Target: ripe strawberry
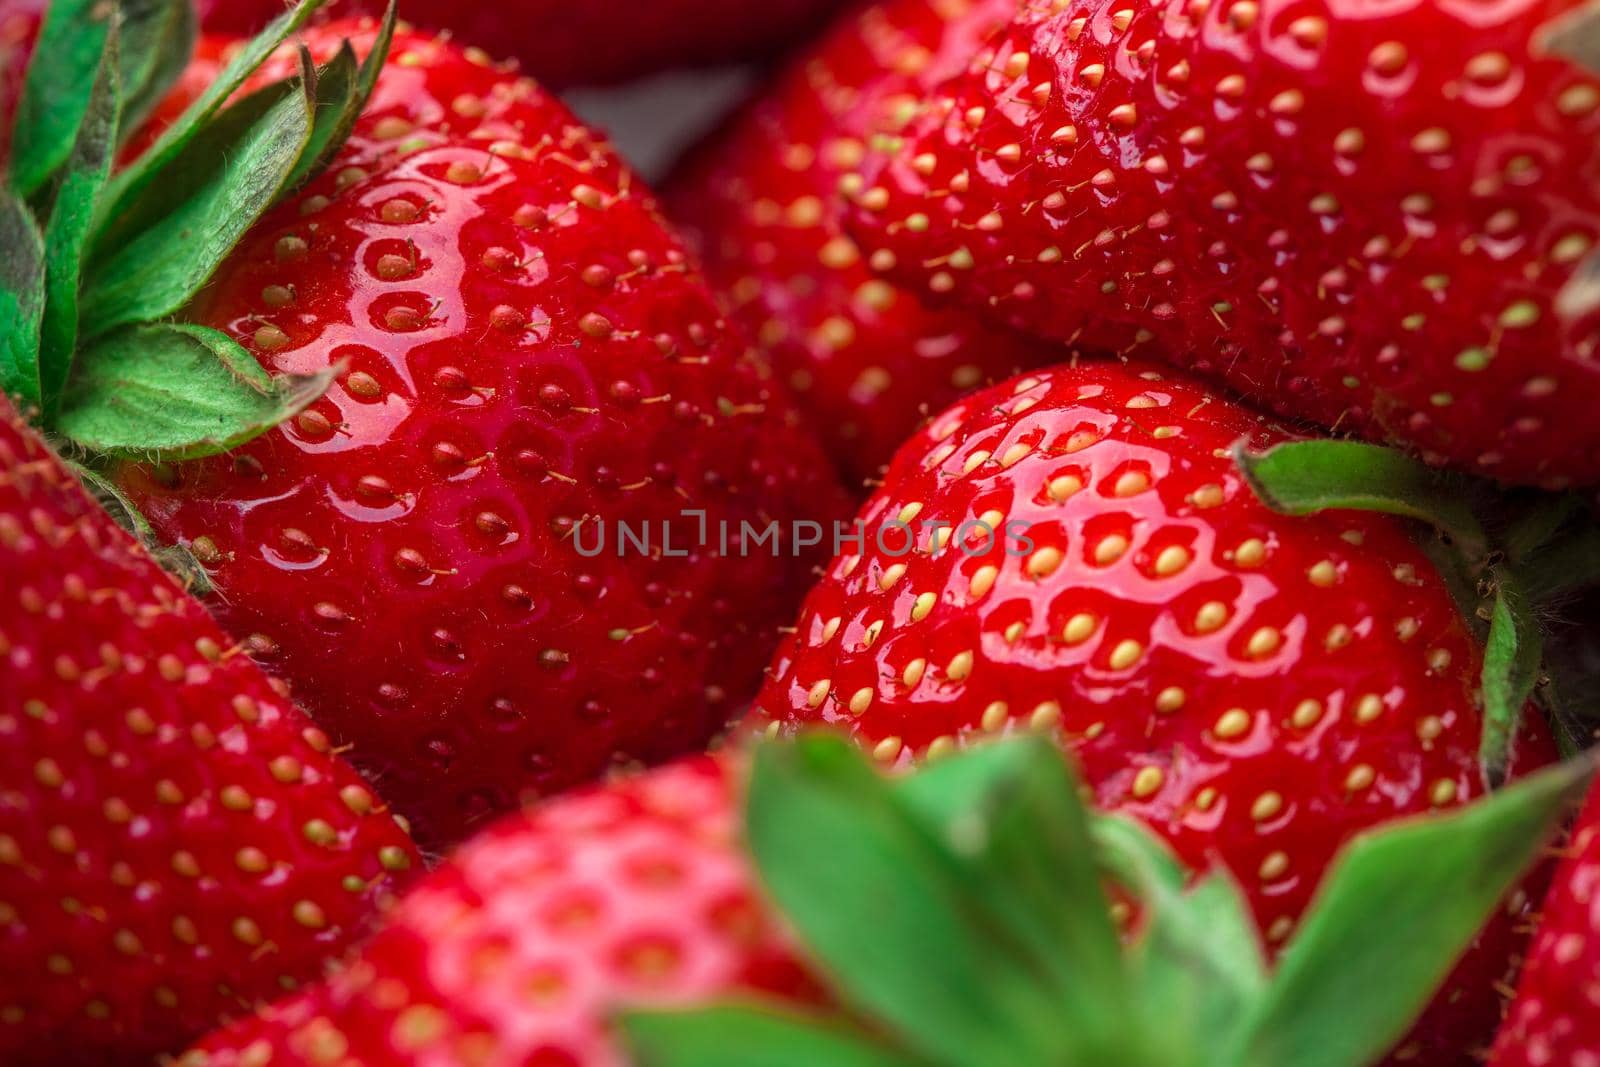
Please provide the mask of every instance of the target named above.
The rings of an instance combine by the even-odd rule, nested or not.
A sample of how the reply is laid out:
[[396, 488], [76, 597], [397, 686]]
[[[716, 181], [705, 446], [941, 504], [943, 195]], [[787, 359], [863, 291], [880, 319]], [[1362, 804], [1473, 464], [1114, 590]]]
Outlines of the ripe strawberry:
[[1520, 0], [1487, 8], [1428, 3], [1346, 9], [1320, 2], [1278, 10], [1247, 0], [1209, 4], [1172, 0], [1145, 5], [1027, 0], [1014, 23], [943, 89], [859, 197], [865, 242], [875, 262], [895, 262], [908, 284], [988, 310], [1000, 320], [1048, 338], [1076, 337], [1105, 320], [1147, 329], [1163, 359], [1221, 379], [1254, 400], [1331, 427], [1415, 447], [1428, 458], [1511, 482], [1553, 486], [1600, 481], [1600, 427], [1586, 412], [1600, 374], [1594, 355], [1600, 319], [1584, 286], [1565, 291], [1599, 234], [1600, 81], [1547, 49], [1542, 33], [1579, 6], [1571, 0]]
[[389, 894], [391, 879], [418, 861], [412, 844], [330, 743], [224, 635], [193, 600], [91, 500], [58, 460], [0, 397], [0, 654], [5, 680], [0, 689], [0, 944], [0, 1060], [9, 1065], [141, 1063], [308, 977], [345, 947]]
[[[1040, 729], [1058, 738], [1076, 755], [1101, 807], [1141, 817], [1198, 868], [1219, 856], [1242, 882], [1267, 941], [1280, 945], [1293, 929], [1334, 852], [1356, 832], [1413, 813], [1456, 806], [1485, 792], [1476, 757], [1481, 725], [1476, 683], [1482, 657], [1445, 586], [1401, 523], [1388, 517], [1342, 512], [1333, 520], [1280, 517], [1256, 500], [1229, 457], [1235, 441], [1268, 442], [1278, 433], [1239, 406], [1143, 368], [1104, 364], [1040, 372], [974, 395], [939, 416], [898, 453], [883, 487], [864, 507], [865, 546], [840, 558], [812, 593], [757, 705], [781, 727], [823, 722], [845, 729], [886, 763], [902, 766], [993, 734]], [[1493, 926], [1416, 1038], [1422, 1048], [1461, 1051], [1483, 1037], [1512, 944], [1510, 919]], [[1550, 741], [1539, 731], [1521, 739], [1521, 767], [1550, 759]]]
[[668, 205], [706, 261], [711, 278], [733, 301], [736, 312], [827, 440], [836, 463], [854, 480], [875, 475], [922, 420], [973, 388], [1060, 356], [1061, 352], [982, 325], [966, 311], [925, 311], [914, 296], [874, 277], [855, 243], [845, 233], [835, 197], [839, 186], [875, 141], [892, 138], [923, 96], [959, 69], [1015, 8], [1014, 0], [899, 0], [865, 9], [842, 23], [813, 50], [796, 60], [770, 92], [690, 158], [667, 188]]
[[[544, 83], [557, 86], [614, 82], [672, 67], [713, 64], [768, 54], [802, 38], [842, 4], [842, 0], [771, 0], [757, 5], [744, 0], [653, 0], [648, 4], [617, 0], [534, 0], [510, 6], [489, 0], [415, 0], [400, 9], [405, 19], [427, 29], [449, 31], [465, 44], [478, 45], [518, 59]], [[281, 0], [201, 0], [200, 8], [205, 26], [215, 32], [238, 34], [254, 32], [285, 8]], [[380, 13], [382, 0], [334, 0], [329, 9], [337, 13]]]
[[182, 1067], [240, 1067], [252, 1061], [288, 1065], [339, 1062], [382, 1064], [445, 1063], [579, 1067], [618, 1067], [622, 1061], [609, 1028], [609, 1016], [623, 1001], [681, 1005], [745, 989], [808, 999], [814, 988], [752, 887], [747, 862], [736, 845], [737, 811], [730, 773], [713, 759], [699, 758], [607, 787], [574, 794], [501, 822], [472, 842], [403, 899], [349, 965], [312, 992], [208, 1039], [180, 1060]]
[[22, 90], [23, 76], [40, 20], [43, 5], [42, 0], [0, 0], [0, 165], [4, 164], [9, 154], [12, 117]]
[[[717, 311], [712, 297], [634, 176], [550, 95], [440, 38], [399, 33], [368, 109], [328, 172], [259, 223], [212, 280], [191, 316], [236, 338], [271, 371], [301, 374], [338, 367], [338, 383], [293, 421], [222, 458], [124, 473], [127, 486], [162, 538], [189, 546], [212, 574], [221, 622], [296, 686], [297, 699], [334, 735], [351, 741], [425, 843], [449, 842], [480, 817], [596, 776], [618, 757], [657, 761], [700, 747], [755, 689], [778, 623], [798, 599], [812, 560], [787, 545], [790, 520], [835, 515], [839, 496], [818, 450]], [[361, 52], [370, 33], [336, 22], [310, 35], [313, 53], [349, 34]], [[649, 526], [650, 549], [623, 547], [617, 525]], [[740, 544], [772, 521], [784, 524], [782, 544]]]
[[1577, 1067], [1600, 1061], [1600, 1033], [1595, 1013], [1600, 991], [1600, 910], [1596, 906], [1596, 890], [1600, 883], [1600, 790], [1593, 791], [1577, 822], [1562, 866], [1558, 870], [1514, 998], [1490, 1059], [1491, 1067], [1545, 1067], [1561, 1063]]

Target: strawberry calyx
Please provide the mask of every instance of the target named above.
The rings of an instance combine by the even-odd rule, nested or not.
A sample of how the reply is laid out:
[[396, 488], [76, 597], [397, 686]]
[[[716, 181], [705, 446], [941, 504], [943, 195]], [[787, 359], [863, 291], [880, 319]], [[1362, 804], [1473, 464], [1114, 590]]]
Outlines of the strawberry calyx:
[[[822, 1017], [746, 1000], [688, 1011], [630, 1013], [620, 1023], [641, 1067], [816, 1067], [961, 1067], [1002, 1062], [1025, 1067], [1116, 1064], [1126, 1067], [1358, 1067], [1375, 1062], [1399, 1040], [1478, 929], [1537, 854], [1592, 772], [1584, 758], [1525, 779], [1461, 811], [1406, 821], [1355, 839], [1339, 857], [1280, 963], [1271, 969], [1240, 887], [1221, 870], [1194, 878], [1157, 838], [1134, 820], [1087, 812], [1075, 777], [1056, 749], [1037, 738], [980, 746], [895, 780], [878, 775], [854, 746], [824, 733], [757, 749], [746, 799], [746, 832], [753, 859], [770, 895], [830, 982], [841, 1013]], [[1120, 933], [1103, 885], [1109, 881], [1137, 902], [1139, 918]]]
[[1583, 733], [1554, 697], [1568, 687], [1544, 684], [1558, 669], [1545, 661], [1545, 636], [1552, 622], [1561, 618], [1565, 601], [1580, 590], [1600, 584], [1600, 535], [1587, 504], [1577, 495], [1505, 489], [1480, 478], [1430, 466], [1395, 448], [1346, 440], [1292, 441], [1257, 454], [1241, 443], [1233, 449], [1236, 466], [1261, 502], [1282, 514], [1302, 516], [1333, 510], [1375, 511], [1416, 520], [1435, 531], [1423, 544], [1485, 650], [1480, 686], [1485, 723], [1479, 762], [1491, 788], [1504, 782], [1520, 717], [1530, 698], [1537, 700], [1571, 739]]
[[354, 126], [385, 61], [396, 21], [392, 3], [369, 54], [359, 61], [349, 43], [319, 67], [302, 46], [296, 75], [246, 91], [246, 81], [325, 1], [304, 0], [243, 46], [207, 89], [130, 164], [117, 170], [117, 154], [181, 74], [197, 39], [192, 0], [54, 0], [46, 12], [19, 102], [7, 180], [0, 192], [0, 245], [8, 250], [0, 274], [0, 393], [12, 395], [67, 452], [90, 458], [187, 459], [231, 450], [305, 409], [325, 392], [337, 369], [306, 376], [272, 376], [236, 341], [214, 329], [174, 321], [261, 216], [323, 169]]

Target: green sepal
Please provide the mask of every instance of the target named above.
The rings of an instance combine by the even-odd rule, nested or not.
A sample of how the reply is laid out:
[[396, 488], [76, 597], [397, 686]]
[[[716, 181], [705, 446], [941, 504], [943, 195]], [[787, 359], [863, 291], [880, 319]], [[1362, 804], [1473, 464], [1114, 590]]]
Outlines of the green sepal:
[[123, 95], [123, 122], [117, 138], [121, 143], [131, 137], [178, 80], [193, 54], [198, 35], [198, 22], [193, 0], [120, 0], [122, 15], [119, 71]]
[[1450, 537], [1463, 555], [1477, 561], [1487, 555], [1487, 535], [1460, 491], [1450, 485], [1450, 477], [1394, 449], [1360, 442], [1335, 440], [1285, 442], [1262, 453], [1253, 453], [1243, 441], [1234, 447], [1234, 461], [1257, 496], [1272, 510], [1299, 517], [1327, 510], [1359, 510], [1393, 514], [1425, 521]]
[[352, 131], [375, 87], [391, 46], [396, 20], [396, 8], [392, 0], [366, 59], [359, 63], [348, 40], [344, 41], [336, 56], [319, 70], [315, 84], [316, 112], [309, 142], [279, 198], [289, 195], [325, 169]]
[[151, 461], [177, 461], [225, 452], [251, 440], [306, 408], [323, 394], [339, 372], [335, 366], [312, 376], [271, 377], [249, 352], [222, 333], [204, 327], [169, 323], [125, 328], [104, 337], [81, 350], [55, 429], [76, 445], [103, 456]]
[[1480, 747], [1480, 761], [1486, 782], [1494, 789], [1505, 780], [1515, 736], [1521, 722], [1522, 713], [1538, 682], [1543, 658], [1543, 633], [1513, 571], [1501, 565], [1493, 570], [1494, 597], [1481, 674], [1481, 690], [1484, 707], [1484, 724]]
[[13, 189], [26, 200], [43, 190], [72, 151], [97, 82], [96, 72], [106, 47], [106, 39], [119, 15], [117, 4], [101, 0], [54, 0], [46, 9], [17, 106], [11, 149], [10, 182]]
[[1143, 927], [1126, 954], [1129, 980], [1139, 1022], [1138, 1030], [1148, 1047], [1148, 1062], [1167, 1067], [1214, 1064], [1218, 1042], [1265, 989], [1269, 977], [1266, 958], [1244, 894], [1226, 870], [1214, 870], [1195, 880], [1166, 844], [1136, 819], [1115, 815], [1101, 815], [1094, 822], [1095, 853], [1110, 879], [1130, 892], [1141, 906]]
[[138, 540], [167, 573], [175, 577], [191, 595], [204, 600], [213, 592], [213, 585], [204, 567], [189, 549], [181, 545], [164, 544], [149, 522], [112, 480], [94, 469], [69, 459], [62, 458], [86, 489], [115, 522]]
[[912, 1052], [949, 1067], [979, 1063], [1050, 1063], [1065, 1067], [1092, 1062], [1077, 1055], [1079, 1036], [1058, 1025], [1062, 1007], [1025, 950], [1017, 946], [1009, 923], [991, 913], [998, 902], [985, 900], [952, 852], [910, 807], [898, 798], [851, 745], [833, 736], [809, 735], [792, 744], [761, 746], [754, 756], [747, 805], [747, 829], [752, 856], [768, 890], [836, 985], [840, 999], [880, 1022]]
[[39, 347], [39, 368], [43, 413], [46, 423], [53, 418], [69, 374], [77, 342], [82, 270], [96, 199], [108, 179], [114, 161], [117, 132], [121, 122], [120, 33], [115, 24], [107, 36], [88, 105], [71, 152], [54, 181], [51, 212], [44, 230], [47, 293]]
[[1569, 805], [1579, 797], [1594, 767], [1585, 759], [1548, 769], [1458, 811], [1411, 820], [1358, 836], [1339, 856], [1322, 882], [1298, 933], [1283, 953], [1266, 994], [1242, 1022], [1234, 1054], [1221, 1061], [1246, 1067], [1360, 1067], [1377, 1062], [1404, 1034], [1491, 913], [1536, 858]]
[[640, 1012], [623, 1015], [617, 1020], [636, 1067], [927, 1067], [926, 1063], [873, 1043], [862, 1034], [767, 1006], [723, 1004], [688, 1012]]
[[961, 863], [971, 891], [987, 902], [993, 920], [1007, 925], [1010, 939], [1058, 1004], [1058, 1024], [1075, 1032], [1082, 1047], [1107, 1053], [1125, 1046], [1130, 1019], [1120, 945], [1103, 896], [1088, 817], [1060, 748], [1043, 738], [1023, 738], [1009, 744], [977, 746], [894, 782], [895, 792], [932, 828]]
[[0, 247], [6, 251], [0, 257], [0, 392], [18, 399], [24, 409], [42, 405], [38, 358], [46, 289], [46, 274], [43, 237], [27, 205], [8, 190], [0, 188]]
[[89, 267], [80, 330], [90, 340], [125, 324], [156, 321], [182, 309], [278, 196], [305, 150], [311, 129], [314, 101], [305, 79], [295, 79], [250, 96], [222, 114], [189, 142], [162, 172], [161, 181], [127, 204], [112, 226], [99, 230]]

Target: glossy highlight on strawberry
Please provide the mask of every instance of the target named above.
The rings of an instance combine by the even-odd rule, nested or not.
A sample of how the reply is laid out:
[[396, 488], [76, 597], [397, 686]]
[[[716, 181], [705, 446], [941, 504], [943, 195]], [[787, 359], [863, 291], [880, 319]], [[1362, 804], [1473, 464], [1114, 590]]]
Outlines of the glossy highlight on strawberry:
[[[1403, 524], [1388, 517], [1346, 512], [1307, 520], [1276, 515], [1254, 498], [1228, 451], [1240, 439], [1260, 448], [1284, 433], [1240, 406], [1146, 366], [1103, 363], [1038, 372], [975, 394], [940, 415], [899, 452], [881, 489], [863, 506], [864, 544], [839, 558], [807, 601], [756, 705], [776, 730], [823, 723], [845, 730], [887, 764], [904, 767], [987, 737], [1032, 730], [1057, 738], [1074, 754], [1101, 807], [1135, 815], [1162, 834], [1198, 870], [1219, 857], [1241, 881], [1269, 945], [1289, 936], [1335, 850], [1358, 831], [1400, 817], [1459, 805], [1486, 792], [1476, 763], [1481, 721], [1475, 694], [1482, 656], [1444, 585]], [[1489, 930], [1414, 1037], [1416, 1049], [1452, 1056], [1487, 1039], [1499, 980], [1513, 951], [1512, 920], [1506, 916]], [[1532, 726], [1517, 755], [1521, 768], [1549, 761], [1553, 746]]]
[[255, 1061], [290, 1067], [348, 1060], [387, 1065], [470, 1063], [485, 1067], [623, 1067], [626, 1062], [610, 1030], [610, 1016], [624, 1004], [686, 1005], [743, 991], [809, 1001], [819, 994], [788, 940], [760, 899], [737, 843], [738, 805], [730, 764], [701, 757], [601, 788], [572, 794], [494, 825], [429, 877], [391, 912], [385, 927], [324, 984], [203, 1041], [178, 1061], [181, 1067], [243, 1067]]
[[963, 67], [983, 42], [1016, 9], [1012, 0], [901, 0], [867, 7], [840, 22], [823, 40], [795, 59], [776, 84], [689, 158], [666, 188], [669, 207], [706, 260], [708, 271], [828, 444], [839, 469], [855, 481], [876, 475], [900, 444], [923, 420], [965, 392], [1064, 355], [1064, 350], [987, 326], [968, 311], [926, 311], [915, 296], [874, 276], [862, 250], [844, 231], [839, 190], [873, 145], [892, 141], [924, 95]]
[[[262, 221], [217, 275], [191, 315], [239, 340], [274, 373], [339, 369], [332, 390], [291, 422], [225, 457], [123, 475], [162, 538], [188, 546], [212, 575], [219, 618], [260, 659], [295, 683], [297, 697], [336, 738], [353, 741], [387, 795], [429, 844], [452, 842], [483, 817], [593, 777], [620, 760], [661, 761], [702, 745], [755, 689], [778, 623], [798, 599], [812, 560], [783, 547], [741, 547], [742, 527], [837, 514], [840, 497], [817, 447], [798, 430], [798, 417], [727, 324], [649, 195], [609, 149], [534, 83], [440, 38], [399, 33], [367, 112], [327, 173]], [[571, 539], [581, 522], [678, 524], [671, 551], [580, 557]], [[311, 34], [313, 54], [342, 38], [363, 33], [336, 21]], [[705, 513], [709, 545], [687, 544], [685, 511]]]
[[138, 1064], [309, 978], [353, 941], [419, 858], [403, 830], [331, 743], [162, 570], [90, 497], [4, 399], [0, 403], [0, 781], [0, 1060], [11, 1066]]
[[932, 299], [955, 299], [1040, 336], [1091, 341], [1107, 322], [1142, 331], [1150, 354], [1213, 377], [1286, 415], [1417, 450], [1429, 459], [1512, 483], [1558, 487], [1600, 481], [1600, 431], [1587, 411], [1600, 369], [1594, 357], [1599, 323], [1586, 286], [1569, 289], [1599, 234], [1600, 81], [1553, 49], [1564, 18], [1582, 13], [1572, 0], [1521, 0], [1500, 4], [1312, 2], [1273, 6], [1245, 0], [1132, 4], [1027, 0], [1013, 24], [925, 104], [923, 117], [857, 189], [860, 228], [869, 254]]

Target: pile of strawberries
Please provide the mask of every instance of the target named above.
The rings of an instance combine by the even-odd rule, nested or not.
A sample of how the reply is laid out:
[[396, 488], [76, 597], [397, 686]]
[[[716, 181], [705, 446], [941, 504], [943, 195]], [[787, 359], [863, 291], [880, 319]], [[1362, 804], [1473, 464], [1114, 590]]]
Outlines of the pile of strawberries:
[[[1600, 788], [1581, 809], [1600, 709], [1600, 23], [1580, 0], [763, 0], [301, 0], [0, 0], [0, 1067], [1454, 1067], [1600, 1067]], [[735, 60], [777, 70], [652, 193], [613, 145], [566, 110], [555, 90]]]

